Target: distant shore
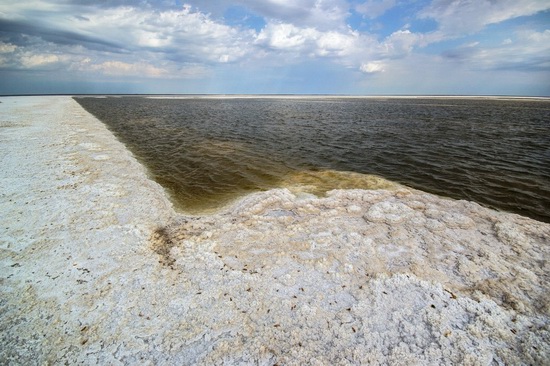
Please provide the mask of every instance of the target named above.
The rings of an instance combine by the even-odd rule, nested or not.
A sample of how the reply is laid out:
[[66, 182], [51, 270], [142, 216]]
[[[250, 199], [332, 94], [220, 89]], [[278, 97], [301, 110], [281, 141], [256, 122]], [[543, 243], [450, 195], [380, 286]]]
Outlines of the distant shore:
[[421, 99], [425, 98], [434, 99], [474, 99], [517, 100], [536, 100], [549, 101], [550, 97], [539, 96], [481, 96], [459, 95], [348, 95], [300, 94], [204, 94], [200, 95], [147, 95], [146, 97], [154, 99], [156, 98], [165, 99], [188, 99], [192, 98], [207, 99], [271, 99], [269, 98], [294, 99], [308, 98], [315, 99], [331, 99], [335, 98], [350, 99]]
[[237, 98], [248, 99], [253, 99], [286, 98], [290, 99], [311, 98], [315, 99], [332, 98], [355, 99], [423, 99], [427, 98], [432, 99], [485, 99], [508, 100], [533, 100], [550, 101], [550, 96], [492, 95], [394, 95], [364, 95], [342, 94], [57, 94], [53, 95], [45, 94], [30, 94], [26, 95], [18, 94], [12, 95], [0, 95], [0, 98], [37, 97], [79, 97], [86, 96], [93, 97], [133, 97], [131, 96], [141, 97], [169, 99], [187, 99], [191, 98], [214, 99], [233, 99]]
[[[146, 170], [104, 125], [67, 96], [38, 96], [30, 97], [0, 97], [0, 209], [4, 217], [0, 234], [1, 293], [0, 312], [0, 360], [8, 364], [240, 364], [491, 364], [550, 364], [550, 288], [549, 277], [550, 225], [510, 213], [493, 211], [471, 202], [446, 199], [412, 189], [380, 190], [334, 190], [323, 198], [299, 196], [283, 188], [250, 195], [217, 213], [205, 216], [187, 216], [176, 213], [162, 187], [148, 178]], [[292, 96], [207, 96], [161, 96], [168, 98], [296, 97]], [[398, 98], [394, 96], [370, 97], [334, 96], [354, 98]]]

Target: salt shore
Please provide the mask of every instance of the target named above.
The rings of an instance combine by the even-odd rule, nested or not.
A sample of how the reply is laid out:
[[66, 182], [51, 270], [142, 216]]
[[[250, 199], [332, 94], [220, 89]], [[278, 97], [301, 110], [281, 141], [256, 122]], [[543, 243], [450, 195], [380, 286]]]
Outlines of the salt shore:
[[175, 213], [162, 187], [147, 178], [147, 172], [98, 120], [91, 116], [69, 97], [0, 97], [0, 363], [18, 365], [51, 364], [167, 365], [178, 364], [344, 365], [351, 364], [434, 365], [550, 364], [550, 225], [512, 214], [497, 212], [470, 202], [446, 199], [407, 188], [391, 190], [337, 190], [320, 199], [310, 195], [296, 195], [285, 189], [253, 194], [212, 216], [192, 217]]

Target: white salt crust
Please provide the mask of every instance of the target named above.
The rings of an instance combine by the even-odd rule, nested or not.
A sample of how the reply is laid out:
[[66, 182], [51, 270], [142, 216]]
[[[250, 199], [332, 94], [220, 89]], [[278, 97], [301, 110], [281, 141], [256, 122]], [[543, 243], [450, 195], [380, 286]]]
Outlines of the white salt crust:
[[0, 363], [23, 365], [54, 364], [164, 365], [183, 364], [339, 365], [356, 364], [427, 365], [550, 364], [549, 302], [549, 272], [550, 225], [512, 214], [493, 211], [470, 202], [450, 200], [407, 188], [392, 191], [332, 190], [325, 198], [293, 194], [285, 188], [251, 195], [214, 215], [193, 218], [175, 213], [162, 188], [148, 178], [145, 170], [105, 127], [69, 97], [0, 97]]

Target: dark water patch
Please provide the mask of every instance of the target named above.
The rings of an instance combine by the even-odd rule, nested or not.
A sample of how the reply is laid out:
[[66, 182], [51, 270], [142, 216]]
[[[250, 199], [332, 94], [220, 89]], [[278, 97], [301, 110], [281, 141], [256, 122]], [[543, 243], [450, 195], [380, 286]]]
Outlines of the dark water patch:
[[304, 99], [151, 99], [139, 97], [117, 98], [76, 98], [82, 106], [101, 120], [147, 165], [153, 177], [170, 191], [181, 209], [192, 212], [218, 208], [238, 196], [283, 185], [305, 186], [315, 193], [337, 187], [354, 188], [354, 183], [341, 184], [346, 178], [356, 182], [358, 188], [365, 188], [366, 182], [346, 174], [326, 174], [322, 172], [354, 172], [369, 175], [376, 175], [426, 191], [450, 197], [475, 201], [487, 206], [517, 213], [550, 223], [550, 102], [543, 100], [433, 99], [427, 98], [395, 99], [352, 99], [346, 98]]

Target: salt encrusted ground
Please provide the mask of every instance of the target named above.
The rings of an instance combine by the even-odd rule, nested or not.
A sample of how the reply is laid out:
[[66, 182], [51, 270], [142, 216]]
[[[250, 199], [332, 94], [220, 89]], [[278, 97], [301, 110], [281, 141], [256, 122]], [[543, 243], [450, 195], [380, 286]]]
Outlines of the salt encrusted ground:
[[549, 295], [550, 225], [518, 216], [492, 211], [470, 202], [448, 200], [406, 188], [389, 191], [335, 190], [322, 200], [306, 195], [298, 197], [283, 189], [252, 195], [216, 215], [200, 217], [176, 216], [161, 187], [147, 178], [145, 171], [103, 125], [67, 97], [0, 98], [0, 359], [2, 364], [301, 364], [550, 364]]

